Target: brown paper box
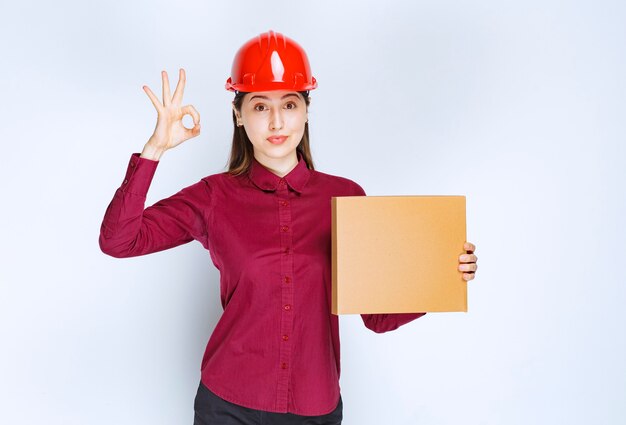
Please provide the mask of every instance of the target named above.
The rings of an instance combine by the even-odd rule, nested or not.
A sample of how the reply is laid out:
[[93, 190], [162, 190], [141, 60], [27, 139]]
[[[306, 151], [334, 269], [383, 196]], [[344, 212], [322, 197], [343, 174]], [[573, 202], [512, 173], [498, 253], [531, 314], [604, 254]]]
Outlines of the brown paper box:
[[467, 284], [458, 268], [460, 255], [464, 253], [464, 243], [466, 239], [466, 207], [465, 196], [350, 196], [352, 197], [332, 197], [332, 314], [402, 313], [467, 311]]

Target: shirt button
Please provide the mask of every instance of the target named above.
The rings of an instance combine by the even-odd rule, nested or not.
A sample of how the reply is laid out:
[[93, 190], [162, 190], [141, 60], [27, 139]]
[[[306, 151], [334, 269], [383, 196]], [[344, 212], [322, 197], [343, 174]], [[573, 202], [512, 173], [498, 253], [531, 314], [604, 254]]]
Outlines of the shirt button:
[[291, 305], [288, 304], [284, 306], [284, 310], [288, 310], [287, 311], [291, 309]]
[[287, 369], [287, 363], [283, 362], [281, 364], [281, 368], [283, 369]]
[[289, 339], [289, 336], [287, 335], [283, 335], [282, 338], [285, 342], [286, 341]]
[[285, 276], [284, 278], [284, 282], [287, 284], [289, 284], [291, 282], [291, 278], [289, 276]]
[[283, 206], [287, 206], [288, 205], [288, 201], [283, 200], [279, 203]]
[[290, 253], [290, 249], [291, 248], [287, 247], [284, 249], [284, 253], [286, 254], [289, 254]]
[[281, 229], [283, 232], [287, 232], [289, 229], [289, 227], [287, 226], [282, 226]]

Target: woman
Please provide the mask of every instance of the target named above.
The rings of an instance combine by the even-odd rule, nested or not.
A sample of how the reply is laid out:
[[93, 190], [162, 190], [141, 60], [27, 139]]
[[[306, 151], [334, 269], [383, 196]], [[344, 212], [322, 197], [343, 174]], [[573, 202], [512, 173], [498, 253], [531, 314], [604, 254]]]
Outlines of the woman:
[[[342, 404], [339, 385], [340, 359], [338, 317], [331, 314], [330, 221], [330, 197], [335, 196], [363, 196], [366, 192], [353, 181], [314, 170], [308, 139], [308, 93], [318, 85], [311, 74], [307, 56], [299, 45], [283, 35], [269, 31], [247, 42], [237, 53], [226, 88], [236, 92], [233, 107], [234, 134], [228, 171], [209, 176], [144, 210], [145, 197], [159, 160], [164, 152], [200, 134], [200, 116], [192, 105], [181, 106], [186, 74], [181, 68], [174, 95], [170, 94], [167, 72], [162, 71], [163, 103], [147, 86], [143, 87], [158, 112], [157, 125], [141, 154], [132, 154], [124, 181], [107, 209], [101, 228], [100, 244], [102, 251], [117, 258], [143, 255], [197, 240], [209, 251], [212, 261], [220, 271], [220, 292], [224, 312], [208, 342], [201, 368], [201, 380], [195, 402], [195, 424], [341, 424]], [[365, 326], [376, 332], [390, 331], [423, 315], [424, 314], [362, 314]], [[465, 280], [471, 280], [477, 270], [473, 244], [466, 243], [459, 267]], [[183, 127], [182, 119], [187, 113], [193, 117], [194, 128]]]

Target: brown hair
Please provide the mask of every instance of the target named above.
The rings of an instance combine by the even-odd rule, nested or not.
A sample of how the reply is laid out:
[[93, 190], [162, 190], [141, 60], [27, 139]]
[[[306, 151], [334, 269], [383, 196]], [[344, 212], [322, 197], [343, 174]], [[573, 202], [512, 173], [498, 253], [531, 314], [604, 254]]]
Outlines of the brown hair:
[[[247, 135], [243, 126], [237, 127], [237, 120], [234, 110], [232, 114], [234, 128], [230, 158], [228, 165], [228, 173], [235, 175], [245, 174], [251, 166], [254, 155], [253, 147]], [[301, 155], [306, 164], [308, 169], [314, 169], [310, 148], [309, 139], [308, 123], [306, 121], [303, 136], [296, 149]], [[237, 92], [233, 101], [235, 108], [240, 112], [243, 98], [247, 92]], [[299, 93], [303, 96], [307, 109], [310, 103], [310, 99], [308, 95], [308, 91], [301, 91]]]

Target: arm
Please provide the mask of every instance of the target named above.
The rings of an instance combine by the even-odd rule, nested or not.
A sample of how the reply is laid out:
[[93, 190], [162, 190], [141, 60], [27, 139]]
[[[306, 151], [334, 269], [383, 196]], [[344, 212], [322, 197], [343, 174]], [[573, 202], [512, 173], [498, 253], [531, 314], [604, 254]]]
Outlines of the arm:
[[144, 210], [146, 195], [157, 166], [159, 162], [139, 157], [137, 154], [132, 154], [124, 181], [116, 191], [105, 213], [100, 230], [99, 243], [101, 250], [108, 255], [119, 258], [143, 255], [181, 245], [195, 239], [207, 246], [206, 218], [210, 211], [210, 188], [204, 180], [186, 188], [171, 197], [162, 200]]
[[[403, 325], [425, 315], [427, 313], [401, 313], [397, 314], [362, 314], [361, 316], [366, 327], [377, 333], [382, 333], [394, 330]], [[475, 273], [477, 269], [477, 257], [473, 253], [475, 250], [475, 245], [471, 243], [467, 242], [463, 245], [467, 253], [460, 255], [459, 260], [460, 263], [459, 268], [460, 271], [465, 271], [462, 278], [467, 281], [474, 279]]]
[[[361, 317], [365, 326], [369, 329], [377, 333], [382, 333], [394, 330], [405, 324], [425, 315], [427, 313], [388, 313], [386, 314], [361, 314]], [[353, 191], [354, 196], [366, 196], [366, 193], [361, 186], [355, 183], [354, 192]]]
[[390, 314], [361, 314], [361, 317], [366, 327], [371, 330], [377, 333], [382, 333], [394, 330], [405, 324], [425, 315], [427, 313], [392, 313]]
[[[142, 255], [170, 248], [197, 239], [207, 248], [205, 219], [210, 209], [210, 193], [206, 182], [202, 181], [181, 191], [169, 198], [163, 200], [144, 210], [146, 195], [160, 158], [164, 152], [200, 134], [200, 116], [192, 105], [181, 106], [186, 78], [184, 70], [180, 69], [179, 74], [180, 78], [173, 96], [171, 96], [167, 72], [162, 71], [163, 93], [163, 102], [146, 86], [142, 86], [158, 113], [157, 124], [154, 132], [144, 147], [141, 155], [132, 154], [124, 181], [117, 190], [107, 209], [101, 226], [99, 242], [102, 251], [114, 257], [128, 257]], [[185, 114], [191, 115], [195, 126], [190, 129], [184, 127], [182, 120]]]

